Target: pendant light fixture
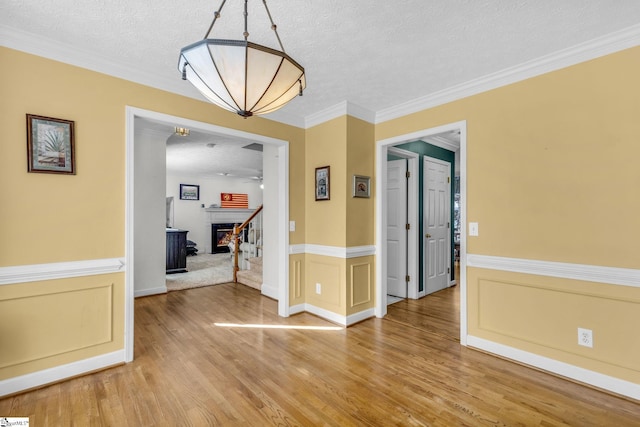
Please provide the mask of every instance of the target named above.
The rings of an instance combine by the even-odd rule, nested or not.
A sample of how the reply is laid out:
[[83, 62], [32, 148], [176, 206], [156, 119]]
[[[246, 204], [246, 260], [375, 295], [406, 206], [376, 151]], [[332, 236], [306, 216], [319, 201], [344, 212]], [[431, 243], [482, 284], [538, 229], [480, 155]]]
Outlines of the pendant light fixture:
[[282, 107], [297, 95], [301, 95], [306, 85], [304, 68], [286, 54], [265, 0], [262, 0], [281, 51], [247, 41], [249, 36], [247, 22], [248, 15], [247, 8], [248, 0], [244, 0], [244, 40], [216, 39], [208, 38], [227, 0], [223, 0], [212, 21], [207, 32], [202, 40], [182, 48], [180, 52], [178, 67], [183, 79], [192, 83], [208, 100], [224, 109], [235, 112], [244, 117], [269, 113]]

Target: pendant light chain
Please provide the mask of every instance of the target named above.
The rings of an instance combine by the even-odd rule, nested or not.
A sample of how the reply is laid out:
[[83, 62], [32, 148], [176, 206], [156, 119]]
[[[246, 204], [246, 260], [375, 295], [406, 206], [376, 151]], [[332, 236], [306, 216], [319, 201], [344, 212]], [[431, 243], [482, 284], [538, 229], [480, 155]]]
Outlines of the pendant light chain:
[[248, 0], [245, 0], [244, 11], [244, 20], [245, 30], [243, 34], [245, 38], [245, 41], [248, 41], [249, 32], [248, 31], [248, 10], [247, 3], [248, 5]]
[[268, 16], [271, 23], [271, 29], [274, 31], [282, 52], [286, 53], [278, 33], [277, 30], [277, 25], [275, 25], [267, 5], [266, 0], [262, 0]]
[[217, 19], [220, 18], [221, 14], [220, 13], [226, 2], [226, 0], [223, 0], [219, 8], [215, 13], [214, 11], [214, 17], [208, 29], [203, 38], [204, 39], [206, 39], [209, 35], [210, 34]]
[[244, 37], [235, 39], [217, 38], [212, 35], [214, 25], [221, 17], [222, 8], [226, 5], [226, 0], [220, 0], [220, 4], [203, 39], [181, 49], [177, 68], [182, 74], [182, 80], [188, 80], [209, 101], [223, 109], [234, 112], [243, 117], [272, 113], [281, 108], [297, 95], [301, 95], [306, 86], [305, 69], [286, 53], [266, 0], [262, 2], [281, 50], [265, 46], [249, 41], [248, 18], [248, 0], [244, 0]]
[[[266, 2], [266, 0], [261, 0], [264, 6], [271, 24], [271, 29], [273, 30], [281, 50], [284, 53], [286, 53], [282, 42], [277, 31], [277, 26], [274, 22], [271, 14]], [[227, 0], [223, 0], [218, 10], [214, 13], [214, 17], [203, 39], [206, 39], [210, 34], [216, 21], [220, 18], [222, 10]], [[249, 33], [248, 32], [248, 0], [245, 0], [244, 11], [244, 32], [243, 34], [245, 41], [248, 40]]]

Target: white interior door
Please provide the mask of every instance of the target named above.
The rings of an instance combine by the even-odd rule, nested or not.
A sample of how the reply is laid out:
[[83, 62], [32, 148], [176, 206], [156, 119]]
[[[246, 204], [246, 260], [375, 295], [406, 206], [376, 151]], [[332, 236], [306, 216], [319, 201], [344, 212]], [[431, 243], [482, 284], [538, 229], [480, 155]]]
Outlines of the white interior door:
[[424, 204], [423, 208], [424, 216], [424, 270], [426, 295], [448, 287], [450, 274], [449, 268], [450, 262], [450, 192], [451, 181], [450, 177], [451, 163], [428, 157], [424, 157]]
[[387, 294], [403, 298], [407, 298], [407, 283], [405, 279], [407, 275], [407, 232], [406, 228], [407, 220], [407, 181], [406, 177], [407, 163], [406, 159], [387, 161], [387, 287]]

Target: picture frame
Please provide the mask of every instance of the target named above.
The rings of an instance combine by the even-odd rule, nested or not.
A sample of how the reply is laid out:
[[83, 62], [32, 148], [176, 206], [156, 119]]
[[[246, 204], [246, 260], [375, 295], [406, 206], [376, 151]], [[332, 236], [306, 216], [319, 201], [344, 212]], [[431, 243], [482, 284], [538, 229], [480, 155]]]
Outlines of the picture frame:
[[315, 169], [315, 200], [318, 201], [326, 200], [330, 200], [330, 166], [323, 166]]
[[353, 191], [352, 195], [356, 198], [370, 198], [370, 177], [366, 176], [354, 175], [353, 178]]
[[180, 184], [180, 200], [199, 200], [200, 190], [198, 185], [186, 184]]
[[28, 172], [33, 173], [67, 174], [76, 175], [75, 163], [75, 144], [74, 121], [30, 114], [26, 114]]

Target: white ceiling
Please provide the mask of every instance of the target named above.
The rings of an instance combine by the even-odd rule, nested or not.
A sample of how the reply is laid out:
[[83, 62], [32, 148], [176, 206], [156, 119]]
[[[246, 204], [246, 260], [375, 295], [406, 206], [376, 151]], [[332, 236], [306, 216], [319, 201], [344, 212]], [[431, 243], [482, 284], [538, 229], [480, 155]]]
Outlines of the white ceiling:
[[[287, 53], [306, 68], [307, 88], [303, 96], [295, 99], [281, 110], [267, 117], [283, 121], [291, 117], [299, 122], [345, 101], [376, 113], [522, 64], [640, 24], [640, 0], [399, 0], [386, 2], [367, 0], [268, 0], [268, 4]], [[203, 38], [220, 0], [192, 0], [188, 2], [164, 0], [4, 0], [0, 4], [0, 43], [9, 46], [201, 99], [188, 82], [182, 81], [177, 66], [179, 49]], [[242, 38], [242, 0], [228, 0], [211, 38]], [[250, 0], [249, 5], [249, 40], [270, 46], [277, 46], [260, 0]]]

